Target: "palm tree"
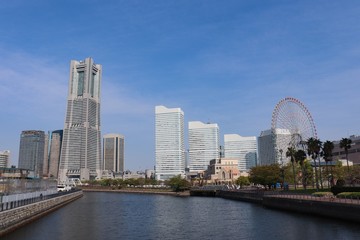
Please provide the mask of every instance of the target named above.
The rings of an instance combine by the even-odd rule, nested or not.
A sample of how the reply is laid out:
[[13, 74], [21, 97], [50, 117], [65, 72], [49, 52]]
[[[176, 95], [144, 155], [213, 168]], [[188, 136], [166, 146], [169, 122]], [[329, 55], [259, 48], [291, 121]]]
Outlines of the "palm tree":
[[350, 171], [348, 159], [348, 150], [351, 148], [352, 140], [347, 138], [342, 138], [342, 140], [340, 142], [340, 148], [343, 148], [344, 150], [345, 151], [347, 164], [348, 174], [350, 174]]
[[315, 167], [315, 173], [316, 189], [319, 190], [318, 176], [317, 169], [317, 165], [316, 160], [319, 156], [322, 144], [320, 140], [312, 137], [308, 139], [306, 143], [307, 143], [307, 152], [309, 156], [313, 159]]
[[295, 156], [296, 161], [300, 163], [301, 168], [302, 172], [302, 181], [304, 189], [306, 190], [307, 177], [306, 168], [304, 163], [306, 158], [306, 153], [302, 150], [300, 149], [296, 151]]
[[297, 189], [296, 178], [295, 171], [294, 162], [298, 163], [297, 162], [295, 157], [296, 151], [297, 150], [293, 147], [289, 147], [287, 150], [286, 155], [286, 157], [290, 157], [290, 158], [292, 165], [293, 172], [294, 182], [295, 190]]
[[[327, 175], [329, 175], [328, 168], [328, 162], [332, 160], [331, 158], [332, 156], [332, 152], [334, 148], [334, 143], [330, 141], [325, 141], [322, 148], [322, 155], [326, 163], [326, 167]], [[331, 185], [333, 185], [332, 177], [332, 173], [331, 176]]]

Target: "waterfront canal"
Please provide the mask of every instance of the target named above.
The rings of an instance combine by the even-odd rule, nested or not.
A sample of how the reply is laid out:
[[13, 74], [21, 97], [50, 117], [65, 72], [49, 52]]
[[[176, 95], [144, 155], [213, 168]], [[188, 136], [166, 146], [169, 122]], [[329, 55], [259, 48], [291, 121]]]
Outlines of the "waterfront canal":
[[83, 197], [46, 216], [3, 237], [6, 240], [24, 239], [31, 240], [82, 239], [86, 240], [113, 239], [255, 239], [302, 239], [360, 239], [360, 229], [358, 224], [346, 222], [334, 219], [330, 219], [268, 209], [264, 208], [260, 205], [217, 198], [191, 197], [180, 197], [157, 195], [122, 193], [86, 192]]

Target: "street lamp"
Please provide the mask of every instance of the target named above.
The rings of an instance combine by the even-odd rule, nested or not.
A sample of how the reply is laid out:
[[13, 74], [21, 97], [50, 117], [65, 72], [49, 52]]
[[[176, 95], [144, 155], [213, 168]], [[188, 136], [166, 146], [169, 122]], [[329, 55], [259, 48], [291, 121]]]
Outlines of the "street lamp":
[[283, 149], [279, 149], [280, 154], [281, 168], [281, 174], [283, 182], [283, 188], [285, 191], [285, 173], [283, 163], [283, 159], [282, 155], [283, 153]]

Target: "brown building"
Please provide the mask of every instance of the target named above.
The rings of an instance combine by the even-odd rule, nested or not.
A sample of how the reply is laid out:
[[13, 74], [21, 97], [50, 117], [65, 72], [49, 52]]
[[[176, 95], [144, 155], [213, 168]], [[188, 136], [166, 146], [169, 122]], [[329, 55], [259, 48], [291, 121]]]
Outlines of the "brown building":
[[214, 159], [210, 161], [210, 166], [209, 164], [208, 168], [205, 173], [205, 179], [209, 182], [221, 184], [232, 183], [240, 176], [240, 172], [238, 168], [238, 160], [233, 158], [222, 158], [218, 159]]
[[[354, 166], [356, 164], [360, 164], [360, 136], [359, 136], [352, 135], [348, 138], [352, 140], [351, 148], [348, 151], [348, 160], [353, 162]], [[342, 159], [346, 159], [346, 157], [344, 149], [340, 148], [340, 140], [338, 141], [334, 141], [333, 157], [333, 161], [339, 160]]]

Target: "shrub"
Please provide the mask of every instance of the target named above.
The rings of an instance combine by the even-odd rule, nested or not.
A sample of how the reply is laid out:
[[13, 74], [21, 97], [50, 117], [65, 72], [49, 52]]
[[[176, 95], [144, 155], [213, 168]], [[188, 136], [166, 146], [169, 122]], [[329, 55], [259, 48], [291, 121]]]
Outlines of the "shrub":
[[313, 195], [311, 196], [320, 197], [329, 197], [333, 196], [333, 193], [331, 192], [316, 192], [311, 194]]
[[360, 192], [344, 192], [337, 194], [337, 196], [335, 197], [340, 198], [355, 198], [359, 199], [360, 197]]
[[343, 179], [338, 179], [336, 183], [336, 186], [341, 187], [345, 185], [345, 180]]
[[337, 193], [348, 192], [360, 192], [360, 187], [344, 187], [334, 186], [331, 188], [331, 192], [335, 195], [339, 194]]

